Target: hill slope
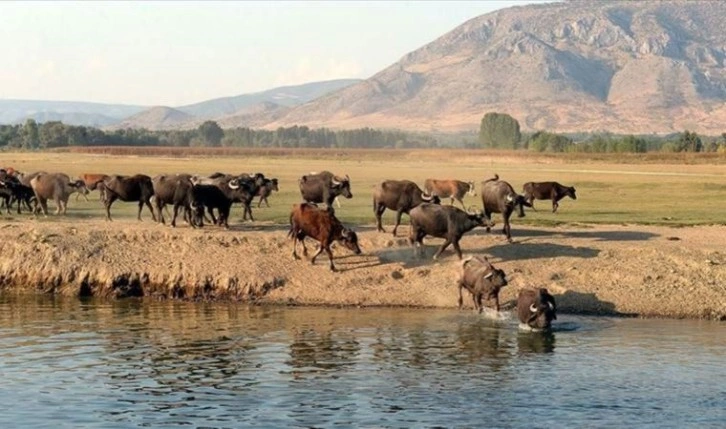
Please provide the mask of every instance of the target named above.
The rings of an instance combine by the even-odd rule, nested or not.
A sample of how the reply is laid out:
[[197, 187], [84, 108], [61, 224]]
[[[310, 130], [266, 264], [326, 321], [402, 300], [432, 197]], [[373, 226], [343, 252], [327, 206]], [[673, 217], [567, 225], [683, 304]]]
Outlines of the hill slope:
[[669, 2], [634, 1], [630, 2], [573, 2], [523, 6], [504, 9], [472, 19], [429, 44], [404, 56], [401, 60], [364, 81], [295, 108], [278, 120], [271, 120], [266, 126], [270, 128], [300, 124], [312, 126], [347, 127], [373, 126], [423, 130], [459, 130], [476, 128], [483, 114], [489, 111], [507, 112], [518, 118], [523, 128], [530, 130], [547, 128], [559, 131], [609, 130], [623, 132], [670, 132], [686, 128], [703, 132], [722, 132], [726, 117], [726, 2], [673, 1]]

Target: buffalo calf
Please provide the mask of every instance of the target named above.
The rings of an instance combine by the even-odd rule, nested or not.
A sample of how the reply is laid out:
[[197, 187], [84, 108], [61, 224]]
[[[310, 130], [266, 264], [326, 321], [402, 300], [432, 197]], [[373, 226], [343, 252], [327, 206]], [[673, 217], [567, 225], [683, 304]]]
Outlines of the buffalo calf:
[[329, 258], [331, 271], [336, 271], [330, 246], [333, 241], [337, 241], [356, 254], [360, 254], [361, 250], [358, 244], [358, 239], [355, 232], [345, 227], [335, 216], [332, 207], [321, 209], [312, 204], [306, 203], [294, 204], [290, 216], [290, 230], [287, 237], [293, 237], [293, 259], [299, 259], [296, 252], [297, 242], [301, 241], [303, 248], [303, 255], [307, 257], [307, 249], [304, 243], [305, 237], [311, 237], [319, 242], [319, 248], [311, 260], [312, 265], [320, 253], [325, 250]]
[[507, 286], [508, 282], [504, 271], [496, 268], [490, 263], [486, 257], [469, 257], [462, 262], [462, 271], [458, 283], [459, 293], [458, 304], [458, 308], [461, 309], [463, 304], [462, 289], [465, 288], [471, 293], [475, 309], [481, 314], [483, 308], [482, 303], [483, 298], [488, 300], [493, 299], [495, 303], [495, 308], [498, 313], [500, 309], [498, 294], [501, 288]]

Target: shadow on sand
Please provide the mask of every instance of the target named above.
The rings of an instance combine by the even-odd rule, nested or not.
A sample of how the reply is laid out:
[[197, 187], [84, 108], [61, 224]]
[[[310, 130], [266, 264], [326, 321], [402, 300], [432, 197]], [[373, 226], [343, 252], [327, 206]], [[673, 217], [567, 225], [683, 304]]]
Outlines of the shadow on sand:
[[490, 255], [504, 261], [521, 260], [543, 258], [564, 257], [593, 258], [598, 256], [600, 250], [588, 247], [578, 247], [549, 243], [533, 243], [521, 242], [516, 244], [503, 243], [481, 249], [472, 253], [481, 253]]

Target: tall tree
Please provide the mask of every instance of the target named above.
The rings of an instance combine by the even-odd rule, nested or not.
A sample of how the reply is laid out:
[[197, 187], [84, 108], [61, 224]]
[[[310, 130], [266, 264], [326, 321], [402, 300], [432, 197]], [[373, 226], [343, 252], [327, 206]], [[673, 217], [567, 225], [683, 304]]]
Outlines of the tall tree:
[[479, 136], [479, 141], [482, 146], [486, 148], [495, 148], [518, 149], [521, 138], [520, 126], [517, 120], [508, 114], [502, 113], [491, 112], [484, 115], [481, 122]]
[[224, 131], [216, 122], [211, 120], [207, 120], [199, 126], [198, 130], [198, 134], [206, 146], [220, 146], [221, 141], [224, 136]]
[[27, 119], [24, 125], [22, 130], [23, 148], [28, 149], [37, 149], [39, 146], [39, 132], [37, 122], [33, 119]]

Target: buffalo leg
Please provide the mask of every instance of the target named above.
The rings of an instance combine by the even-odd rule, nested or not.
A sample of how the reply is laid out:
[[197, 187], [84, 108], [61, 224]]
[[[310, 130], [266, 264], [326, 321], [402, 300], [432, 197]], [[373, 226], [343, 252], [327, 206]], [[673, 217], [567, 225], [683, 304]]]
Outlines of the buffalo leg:
[[503, 232], [505, 235], [508, 241], [510, 242], [512, 241], [511, 236], [511, 229], [508, 216], [504, 216], [504, 223]]
[[533, 197], [531, 197], [528, 199], [527, 200], [531, 207], [534, 211], [537, 211], [534, 206], [534, 202], [535, 198]]
[[447, 238], [445, 242], [444, 242], [436, 253], [433, 257], [434, 260], [436, 260], [441, 254], [452, 242], [451, 240]]
[[458, 308], [460, 311], [463, 305], [463, 298], [462, 293], [463, 285], [461, 281], [459, 281], [458, 284], [458, 290], [459, 294], [458, 301]]
[[116, 195], [114, 194], [110, 195], [110, 196], [106, 193], [107, 199], [104, 200], [104, 206], [106, 211], [106, 215], [108, 221], [111, 221], [110, 207], [116, 199]]
[[328, 245], [325, 249], [328, 255], [330, 264], [330, 270], [334, 272], [338, 271], [337, 270], [334, 265], [333, 260], [333, 256], [332, 251]]
[[452, 239], [452, 244], [458, 256], [459, 260], [463, 259], [462, 258], [462, 252], [460, 248], [459, 241], [458, 239], [454, 239], [453, 241]]
[[291, 228], [291, 232], [293, 239], [293, 248], [292, 255], [294, 260], [296, 260], [300, 259], [296, 252], [297, 243], [298, 239], [297, 229], [293, 226]]
[[385, 230], [382, 226], [382, 216], [385, 211], [386, 207], [385, 206], [381, 204], [377, 204], [375, 208], [375, 213], [377, 224], [377, 231], [380, 232], [385, 232]]
[[245, 212], [249, 214], [249, 217], [250, 221], [254, 222], [254, 219], [252, 214], [251, 205], [250, 203], [245, 203]]
[[[151, 199], [147, 198], [145, 199], [144, 200], [144, 204], [147, 206], [150, 213], [152, 217], [152, 219], [155, 223], [157, 221], [156, 216], [150, 202], [150, 200]], [[140, 207], [139, 213], [138, 220], [141, 220], [140, 213], [141, 213], [141, 209]]]
[[559, 205], [557, 200], [558, 199], [554, 198], [552, 200], [552, 211], [554, 214], [557, 210]]
[[475, 304], [475, 309], [479, 312], [477, 313], [482, 313], [483, 308], [482, 303], [482, 294], [480, 293], [476, 293], [473, 298], [474, 298]]
[[165, 220], [163, 212], [165, 205], [159, 198], [155, 198], [154, 203], [156, 207], [157, 215], [157, 219], [159, 223], [165, 224]]
[[[176, 219], [178, 215], [178, 211], [181, 205], [175, 204], [174, 203], [173, 210], [171, 225], [172, 227], [176, 227]], [[141, 210], [141, 204], [139, 208], [139, 214]]]
[[487, 219], [487, 221], [486, 232], [489, 233], [491, 232], [491, 224], [492, 226], [491, 217], [491, 212], [485, 209], [484, 212], [485, 216]]
[[[261, 204], [264, 198], [265, 197], [261, 195], [258, 201], [257, 207], [260, 208], [261, 206]], [[269, 208], [269, 203], [268, 206]]]
[[396, 213], [396, 222], [393, 231], [393, 236], [395, 237], [397, 233], [397, 229], [400, 224], [402, 213], [403, 215], [403, 211], [402, 210], [398, 210]]
[[[311, 264], [315, 265], [315, 261], [318, 255], [322, 253], [326, 246], [320, 244], [316, 252], [311, 259]], [[331, 255], [331, 265], [332, 263], [332, 253]]]

